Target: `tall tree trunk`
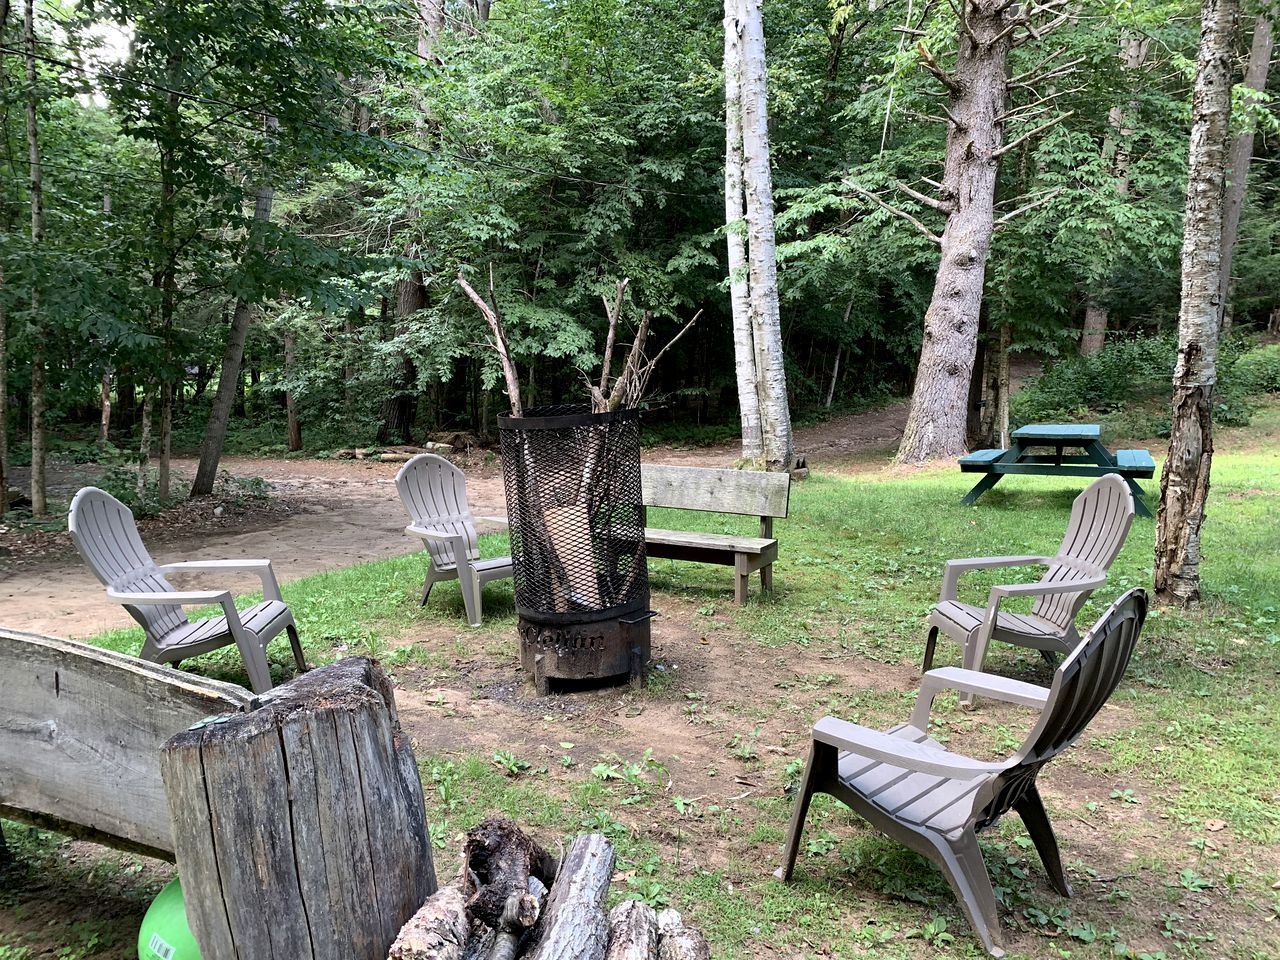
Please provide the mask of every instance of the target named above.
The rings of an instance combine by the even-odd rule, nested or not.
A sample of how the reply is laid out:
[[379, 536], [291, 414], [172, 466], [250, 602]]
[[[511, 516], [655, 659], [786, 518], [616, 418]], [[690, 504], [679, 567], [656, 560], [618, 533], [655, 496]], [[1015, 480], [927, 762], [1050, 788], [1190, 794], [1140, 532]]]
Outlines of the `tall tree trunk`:
[[1012, 325], [1007, 322], [1002, 322], [999, 327], [999, 332], [996, 356], [996, 389], [997, 397], [994, 426], [999, 438], [999, 447], [1006, 449], [1010, 447], [1009, 424], [1010, 372], [1010, 353], [1012, 334]]
[[[1126, 124], [1126, 111], [1118, 105], [1109, 109], [1108, 120], [1112, 133], [1108, 135], [1103, 148], [1104, 155], [1114, 153], [1112, 161], [1115, 189], [1120, 196], [1127, 196], [1130, 190], [1128, 142], [1134, 131]], [[1084, 324], [1079, 349], [1081, 355], [1091, 355], [1101, 350], [1105, 343], [1105, 335], [1109, 320], [1109, 308], [1104, 299], [1092, 290], [1087, 294]], [[1151, 39], [1144, 36], [1129, 36], [1122, 41], [1122, 55], [1126, 69], [1133, 70], [1140, 68], [1145, 60]], [[1105, 235], [1099, 239], [1104, 246], [1109, 241]]]
[[[46, 334], [40, 311], [40, 297], [37, 279], [33, 278], [31, 293], [32, 362], [30, 410], [31, 418], [31, 479], [30, 490], [32, 515], [43, 518], [47, 513], [46, 490], [46, 402], [45, 389], [46, 367], [44, 344]], [[36, 56], [33, 0], [25, 0], [23, 28], [24, 34], [26, 94], [26, 130], [28, 149], [31, 239], [34, 253], [38, 251], [43, 241], [43, 201], [41, 156], [38, 138]]]
[[105, 449], [109, 441], [109, 435], [111, 416], [111, 391], [112, 371], [109, 367], [103, 370], [100, 388], [100, 426], [98, 443], [99, 449]]
[[780, 321], [772, 181], [768, 128], [767, 79], [762, 0], [738, 0], [741, 22], [743, 164], [748, 240], [747, 254], [753, 335], [755, 340], [757, 389], [760, 396], [763, 454], [768, 469], [779, 471], [791, 470], [794, 452]]
[[970, 0], [967, 6], [968, 30], [960, 29], [956, 64], [948, 91], [950, 113], [955, 119], [948, 128], [942, 193], [951, 206], [941, 241], [941, 256], [931, 301], [925, 316], [924, 335], [909, 415], [897, 457], [899, 463], [920, 463], [936, 458], [957, 458], [966, 452], [966, 399], [976, 352], [978, 322], [990, 244], [994, 229], [994, 198], [1007, 97], [1008, 59], [1011, 43], [1006, 14], [1009, 4], [999, 0]]
[[[395, 439], [404, 444], [411, 443], [417, 405], [416, 366], [407, 355], [401, 359], [400, 368], [392, 385], [392, 393], [383, 404], [383, 420], [377, 435], [378, 444], [386, 444]], [[395, 286], [394, 314], [398, 321], [397, 330], [403, 331], [407, 320], [425, 305], [425, 292], [420, 271], [414, 270], [408, 278], [398, 281]]]
[[[4, 270], [0, 266], [0, 522], [9, 509], [8, 466], [8, 406], [7, 383], [8, 357], [7, 334], [7, 315], [4, 305]], [[0, 28], [4, 21], [0, 19]]]
[[742, 436], [741, 455], [744, 460], [757, 461], [763, 456], [760, 398], [757, 389], [756, 351], [752, 325], [745, 238], [741, 82], [741, 21], [737, 14], [738, 0], [726, 0], [724, 24], [725, 38], [724, 59], [726, 121], [725, 216], [735, 370]]
[[[242, 383], [242, 364], [245, 344], [252, 318], [252, 305], [241, 297], [236, 304], [223, 357], [218, 383], [203, 438], [198, 466], [191, 492], [191, 497], [206, 496], [212, 493], [224, 444], [230, 416]], [[255, 199], [254, 221], [259, 224], [270, 222], [274, 192], [272, 187], [264, 185], [257, 188]], [[268, 129], [275, 129], [275, 118], [268, 118]], [[255, 250], [261, 254], [261, 241], [256, 241]]]
[[152, 410], [152, 398], [155, 391], [151, 383], [144, 384], [138, 459], [137, 495], [139, 501], [145, 501], [148, 495], [151, 445]]
[[839, 378], [840, 364], [842, 345], [838, 343], [836, 352], [834, 357], [830, 381], [825, 400], [825, 408], [829, 410], [832, 409], [836, 386]]
[[[1222, 312], [1221, 329], [1223, 334], [1229, 333], [1232, 325], [1231, 278], [1234, 250], [1237, 240], [1250, 162], [1252, 157], [1255, 128], [1254, 122], [1249, 119], [1232, 142], [1229, 163], [1229, 179], [1226, 189], [1219, 285], [1219, 294]], [[1271, 18], [1265, 10], [1256, 17], [1249, 58], [1243, 83], [1249, 89], [1260, 92], [1265, 90], [1273, 46], [1273, 34]]]
[[1238, 12], [1238, 0], [1203, 0], [1201, 33], [1192, 110], [1188, 184], [1181, 269], [1182, 279], [1178, 357], [1173, 380], [1172, 424], [1168, 455], [1161, 477], [1161, 501], [1158, 514], [1154, 580], [1157, 601], [1190, 605], [1200, 599], [1200, 532], [1208, 496], [1213, 449], [1212, 408], [1220, 316], [1220, 274], [1227, 144], [1231, 109], [1231, 40]]
[[[297, 412], [295, 392], [292, 388], [286, 388], [287, 438], [287, 449], [291, 452], [299, 452], [302, 448], [302, 434], [301, 425]], [[295, 371], [295, 338], [291, 332], [285, 332], [283, 336], [285, 379], [290, 382]]]

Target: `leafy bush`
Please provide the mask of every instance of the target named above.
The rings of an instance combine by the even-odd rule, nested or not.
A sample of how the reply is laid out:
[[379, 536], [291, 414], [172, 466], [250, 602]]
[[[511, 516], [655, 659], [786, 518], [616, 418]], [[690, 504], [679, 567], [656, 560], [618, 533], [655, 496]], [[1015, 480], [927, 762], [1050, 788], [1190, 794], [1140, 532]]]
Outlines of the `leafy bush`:
[[[1170, 429], [1169, 410], [1172, 376], [1177, 361], [1177, 342], [1174, 336], [1118, 338], [1093, 355], [1064, 357], [1051, 365], [1010, 399], [1010, 417], [1013, 427], [1035, 422], [1099, 420], [1109, 434], [1138, 437], [1167, 435]], [[1251, 341], [1243, 338], [1230, 338], [1220, 343], [1214, 416], [1217, 423], [1232, 426], [1247, 425], [1253, 412], [1252, 394], [1280, 388], [1280, 347], [1253, 349]]]
[[1255, 349], [1243, 354], [1236, 362], [1232, 371], [1234, 379], [1247, 393], [1255, 394], [1280, 392], [1280, 342]]

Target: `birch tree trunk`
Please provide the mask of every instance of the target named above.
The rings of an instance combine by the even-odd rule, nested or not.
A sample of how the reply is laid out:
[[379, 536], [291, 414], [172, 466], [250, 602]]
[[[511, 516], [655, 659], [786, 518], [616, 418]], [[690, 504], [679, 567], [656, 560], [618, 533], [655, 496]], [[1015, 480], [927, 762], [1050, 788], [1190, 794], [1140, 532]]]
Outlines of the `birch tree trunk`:
[[[1237, 240], [1250, 163], [1252, 156], [1255, 131], [1255, 123], [1250, 118], [1232, 141], [1229, 164], [1229, 179], [1226, 189], [1219, 286], [1222, 315], [1221, 330], [1224, 335], [1230, 332], [1233, 319], [1231, 301], [1231, 275], [1234, 251]], [[1244, 78], [1244, 86], [1259, 93], [1265, 89], [1273, 48], [1273, 32], [1271, 19], [1265, 10], [1256, 17], [1249, 58]]]
[[726, 121], [725, 216], [736, 383], [740, 413], [743, 460], [757, 461], [763, 456], [760, 400], [757, 390], [756, 352], [751, 317], [751, 303], [746, 261], [744, 206], [742, 106], [741, 95], [742, 43], [741, 21], [738, 15], [739, 0], [726, 0], [724, 23], [725, 42], [724, 59]]
[[1008, 61], [1011, 39], [1006, 12], [1010, 5], [1000, 0], [968, 0], [966, 29], [960, 29], [956, 65], [948, 84], [948, 108], [955, 121], [948, 124], [942, 199], [952, 204], [941, 240], [941, 256], [930, 305], [925, 315], [924, 334], [910, 411], [897, 457], [898, 463], [915, 464], [938, 458], [956, 458], [966, 453], [966, 401], [974, 362], [987, 259], [994, 228], [994, 198], [1007, 97]]
[[[46, 491], [46, 417], [44, 337], [38, 281], [33, 279], [30, 296], [33, 338], [30, 409], [31, 421], [31, 507], [33, 516], [42, 517], [47, 514]], [[26, 130], [28, 150], [30, 204], [30, 228], [33, 251], [38, 251], [43, 241], [43, 202], [41, 157], [38, 134], [35, 37], [33, 0], [25, 0], [24, 8], [23, 33], [25, 57], [26, 100]]]
[[[1115, 188], [1120, 197], [1128, 196], [1130, 189], [1130, 180], [1128, 176], [1129, 160], [1127, 150], [1128, 141], [1134, 132], [1126, 124], [1124, 109], [1117, 105], [1109, 109], [1108, 122], [1114, 134], [1108, 136], [1103, 148], [1104, 155], [1114, 150], [1112, 165]], [[1079, 350], [1081, 355], [1091, 355], [1101, 350], [1105, 342], [1105, 334], [1109, 321], [1109, 308], [1103, 300], [1091, 291], [1087, 298], [1083, 330]], [[1126, 69], [1135, 70], [1143, 66], [1150, 43], [1150, 37], [1126, 37], [1122, 42], [1122, 54]]]
[[[252, 304], [240, 297], [236, 303], [221, 366], [218, 383], [202, 443], [199, 461], [190, 497], [206, 496], [212, 493], [224, 444], [230, 416], [242, 378], [242, 368], [244, 349], [253, 314]], [[264, 224], [270, 221], [274, 194], [273, 187], [263, 185], [256, 190], [254, 218], [257, 223]], [[274, 129], [274, 118], [268, 118], [268, 127]], [[260, 242], [257, 249], [261, 252]]]
[[1161, 476], [1161, 501], [1158, 512], [1154, 580], [1157, 601], [1189, 605], [1199, 600], [1200, 535], [1208, 493], [1213, 450], [1212, 407], [1221, 305], [1220, 276], [1226, 158], [1231, 108], [1231, 39], [1238, 11], [1238, 0], [1203, 0], [1201, 33], [1192, 110], [1188, 185], [1181, 268], [1182, 288], [1179, 321], [1179, 352], [1173, 380], [1172, 426], [1168, 455]]
[[763, 454], [768, 469], [778, 471], [790, 470], [794, 454], [781, 333], [777, 279], [775, 228], [768, 127], [766, 58], [761, 0], [737, 0], [741, 21], [742, 57], [741, 86], [743, 141], [743, 165], [748, 241], [747, 256], [753, 333], [755, 344], [757, 389], [760, 399]]
[[[298, 417], [295, 391], [290, 387], [286, 391], [287, 437], [287, 449], [291, 452], [299, 452], [302, 448], [302, 432], [301, 423]], [[285, 378], [290, 381], [295, 370], [295, 338], [292, 332], [286, 331], [283, 336]]]
[[139, 501], [145, 501], [148, 495], [151, 443], [153, 385], [147, 382], [144, 386], [144, 392], [141, 413], [141, 422], [138, 461], [138, 472], [136, 492]]

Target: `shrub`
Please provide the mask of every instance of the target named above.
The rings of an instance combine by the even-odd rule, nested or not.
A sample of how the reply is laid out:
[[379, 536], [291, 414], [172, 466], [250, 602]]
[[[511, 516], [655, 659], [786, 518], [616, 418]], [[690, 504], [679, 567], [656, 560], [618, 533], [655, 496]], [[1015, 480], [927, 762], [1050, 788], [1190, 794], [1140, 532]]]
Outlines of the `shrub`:
[[1243, 354], [1236, 362], [1232, 371], [1234, 378], [1247, 393], [1255, 394], [1280, 392], [1280, 342], [1252, 350]]

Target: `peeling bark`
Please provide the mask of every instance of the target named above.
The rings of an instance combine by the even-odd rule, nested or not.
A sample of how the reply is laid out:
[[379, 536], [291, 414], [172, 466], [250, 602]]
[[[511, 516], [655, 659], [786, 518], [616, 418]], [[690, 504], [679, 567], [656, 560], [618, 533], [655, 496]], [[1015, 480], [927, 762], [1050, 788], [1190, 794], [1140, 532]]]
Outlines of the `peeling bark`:
[[1238, 12], [1238, 0], [1203, 0], [1201, 33], [1195, 89], [1193, 95], [1188, 184], [1182, 255], [1182, 292], [1179, 322], [1179, 353], [1173, 380], [1172, 426], [1168, 454], [1161, 476], [1161, 501], [1158, 512], [1154, 583], [1158, 602], [1192, 605], [1199, 600], [1200, 531], [1204, 520], [1213, 451], [1212, 410], [1221, 304], [1219, 278], [1223, 232], [1226, 150], [1231, 108], [1231, 38]]

